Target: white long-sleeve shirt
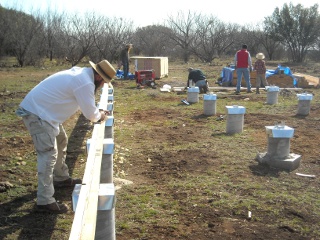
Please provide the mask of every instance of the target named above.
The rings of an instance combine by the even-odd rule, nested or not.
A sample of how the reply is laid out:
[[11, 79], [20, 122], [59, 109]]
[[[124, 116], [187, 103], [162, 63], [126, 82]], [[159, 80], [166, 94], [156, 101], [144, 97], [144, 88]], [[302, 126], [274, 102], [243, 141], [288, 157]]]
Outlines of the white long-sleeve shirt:
[[26, 96], [21, 103], [20, 106], [26, 110], [38, 116], [49, 123], [55, 128], [58, 129], [60, 124], [67, 120], [70, 117], [78, 110], [80, 109], [84, 116], [88, 119], [94, 122], [98, 121], [101, 117], [99, 110], [95, 104], [95, 98], [94, 89], [95, 91], [93, 68], [87, 68], [73, 67], [71, 69], [59, 72], [52, 75], [45, 79], [33, 88]]

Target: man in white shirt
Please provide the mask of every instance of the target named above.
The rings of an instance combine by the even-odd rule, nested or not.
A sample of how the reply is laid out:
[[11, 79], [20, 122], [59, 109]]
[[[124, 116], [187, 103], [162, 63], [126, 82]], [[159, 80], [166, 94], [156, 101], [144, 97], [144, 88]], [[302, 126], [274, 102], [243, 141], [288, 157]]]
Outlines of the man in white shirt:
[[56, 73], [43, 80], [37, 85], [26, 95], [17, 111], [17, 115], [22, 117], [24, 123], [32, 137], [37, 154], [38, 183], [36, 211], [56, 213], [64, 213], [68, 211], [68, 206], [57, 202], [53, 196], [55, 187], [72, 187], [76, 184], [82, 184], [82, 179], [74, 179], [70, 177], [68, 167], [65, 162], [68, 138], [62, 124], [66, 120], [79, 110], [80, 110], [86, 118], [93, 122], [104, 121], [106, 117], [107, 112], [96, 107], [95, 100], [95, 94], [98, 89], [102, 87], [105, 82], [109, 82], [115, 75], [116, 71], [106, 59], [96, 64], [90, 61], [91, 67], [76, 67]]

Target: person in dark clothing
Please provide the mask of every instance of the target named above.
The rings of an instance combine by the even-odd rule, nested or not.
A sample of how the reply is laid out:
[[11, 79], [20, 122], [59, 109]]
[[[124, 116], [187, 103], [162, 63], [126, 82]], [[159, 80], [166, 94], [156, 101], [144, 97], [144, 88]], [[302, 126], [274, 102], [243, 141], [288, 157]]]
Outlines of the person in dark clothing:
[[132, 44], [126, 44], [124, 48], [122, 50], [120, 54], [120, 59], [123, 66], [124, 78], [125, 80], [128, 79], [129, 66], [130, 54], [129, 54], [132, 47]]
[[189, 68], [188, 70], [189, 72], [187, 84], [187, 87], [191, 87], [190, 84], [191, 80], [195, 85], [195, 86], [199, 87], [200, 93], [206, 93], [208, 90], [208, 83], [206, 79], [206, 77], [203, 72], [199, 69], [197, 69]]

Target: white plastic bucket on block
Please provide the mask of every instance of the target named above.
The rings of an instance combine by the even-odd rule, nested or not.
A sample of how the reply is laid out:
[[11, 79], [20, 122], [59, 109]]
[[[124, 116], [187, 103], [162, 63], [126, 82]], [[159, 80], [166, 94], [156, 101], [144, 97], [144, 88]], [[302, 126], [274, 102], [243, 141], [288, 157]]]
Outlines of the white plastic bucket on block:
[[268, 86], [266, 87], [267, 91], [267, 104], [274, 105], [272, 104], [277, 104], [278, 102], [279, 87], [275, 86]]
[[191, 103], [195, 103], [199, 102], [199, 91], [200, 93], [199, 87], [188, 87], [187, 98], [187, 102]]
[[313, 95], [312, 94], [308, 94], [305, 93], [301, 94], [297, 94], [298, 100], [299, 98], [298, 105], [297, 115], [301, 115], [305, 116], [309, 114], [310, 110], [310, 104], [313, 97]]
[[274, 138], [292, 138], [294, 133], [294, 129], [290, 127], [286, 126], [281, 126], [277, 125], [275, 126], [266, 126], [266, 131], [268, 135]]
[[216, 113], [216, 103], [217, 95], [215, 94], [209, 93], [211, 94], [204, 94], [203, 96], [204, 104], [203, 102], [204, 111], [204, 115], [208, 115], [208, 116], [217, 114]]
[[290, 138], [292, 138], [294, 133], [294, 129], [286, 126], [275, 125], [277, 126], [266, 126], [266, 131], [268, 138], [268, 148], [267, 152], [269, 156], [273, 157], [275, 159], [284, 159], [289, 156], [290, 152]]
[[226, 133], [228, 134], [232, 134], [239, 133], [243, 132], [244, 116], [246, 108], [242, 106], [232, 105], [234, 106], [226, 106], [227, 114], [227, 118]]

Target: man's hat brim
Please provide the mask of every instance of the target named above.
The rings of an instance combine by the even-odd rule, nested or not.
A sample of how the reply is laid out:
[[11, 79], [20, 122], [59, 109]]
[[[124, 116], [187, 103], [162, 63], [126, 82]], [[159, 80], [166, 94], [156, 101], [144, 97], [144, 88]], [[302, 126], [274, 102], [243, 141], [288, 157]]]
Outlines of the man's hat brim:
[[113, 79], [116, 74], [116, 71], [112, 65], [106, 60], [102, 60], [102, 61], [96, 64], [91, 61], [89, 61], [90, 64], [95, 70], [104, 80], [106, 82], [108, 82]]

